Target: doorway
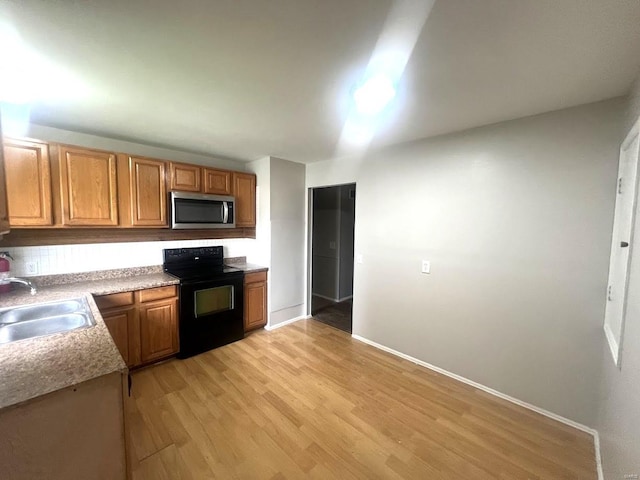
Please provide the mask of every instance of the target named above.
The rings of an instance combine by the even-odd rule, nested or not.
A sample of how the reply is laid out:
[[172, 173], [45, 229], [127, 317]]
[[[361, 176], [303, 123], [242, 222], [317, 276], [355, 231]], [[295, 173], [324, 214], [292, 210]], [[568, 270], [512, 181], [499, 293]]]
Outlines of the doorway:
[[356, 184], [342, 185], [310, 189], [310, 271], [310, 293], [309, 297], [310, 312], [313, 319], [349, 333], [352, 331], [353, 278], [354, 264], [354, 236]]

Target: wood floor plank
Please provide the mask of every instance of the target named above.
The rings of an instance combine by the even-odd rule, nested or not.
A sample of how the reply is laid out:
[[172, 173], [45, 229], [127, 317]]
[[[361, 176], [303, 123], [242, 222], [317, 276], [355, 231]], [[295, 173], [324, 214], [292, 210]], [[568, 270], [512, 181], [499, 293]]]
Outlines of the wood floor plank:
[[133, 392], [126, 409], [129, 426], [129, 452], [134, 480], [177, 479], [191, 480], [212, 478], [281, 480], [288, 479], [459, 479], [597, 479], [592, 436], [430, 370], [357, 341], [341, 331], [312, 320], [303, 320], [276, 330], [255, 332], [241, 341], [189, 359], [170, 361], [133, 373]]

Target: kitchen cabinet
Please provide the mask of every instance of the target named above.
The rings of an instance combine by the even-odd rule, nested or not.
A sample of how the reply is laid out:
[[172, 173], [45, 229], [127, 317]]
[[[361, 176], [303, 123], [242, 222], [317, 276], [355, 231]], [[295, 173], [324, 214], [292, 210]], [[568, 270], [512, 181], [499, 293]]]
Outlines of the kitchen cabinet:
[[118, 155], [118, 195], [120, 211], [120, 225], [127, 227], [167, 227], [166, 163], [163, 161], [126, 155]]
[[194, 165], [172, 162], [170, 166], [170, 190], [223, 195], [232, 195], [232, 176], [233, 172], [229, 171], [209, 168]]
[[95, 297], [96, 304], [100, 310], [102, 317], [125, 361], [129, 367], [135, 367], [169, 357], [179, 352], [178, 321], [178, 306], [177, 289], [175, 285], [158, 287], [131, 292], [125, 292]]
[[235, 198], [235, 213], [236, 217], [235, 222], [237, 227], [255, 227], [256, 223], [256, 176], [252, 174], [233, 172], [233, 194]]
[[94, 226], [118, 226], [118, 213], [116, 155], [112, 153], [59, 144], [57, 164], [63, 225], [87, 227]]
[[246, 332], [265, 326], [267, 322], [267, 271], [262, 272], [246, 273], [244, 281], [244, 328]]
[[130, 307], [128, 308], [118, 309], [107, 311], [103, 314], [103, 319], [111, 335], [127, 366], [132, 366], [133, 352], [130, 356], [129, 350], [130, 328], [132, 323], [136, 321], [136, 307]]
[[[1, 182], [4, 171], [0, 167], [0, 234], [9, 232], [10, 225], [16, 227], [14, 234], [8, 237], [11, 246], [51, 245], [84, 243], [103, 242], [123, 242], [153, 239], [240, 238], [255, 238], [256, 214], [256, 176], [252, 174], [137, 156], [36, 140], [7, 138], [5, 146], [0, 145], [0, 164], [6, 154], [7, 181]], [[168, 190], [232, 196], [235, 200], [234, 220], [237, 228], [231, 229], [174, 230], [170, 228]], [[8, 199], [3, 189], [9, 189]]]
[[7, 204], [6, 185], [4, 170], [4, 158], [3, 151], [1, 125], [0, 126], [0, 240], [2, 239], [2, 235], [9, 233], [10, 227]]
[[51, 226], [53, 222], [52, 207], [52, 193], [49, 150], [49, 146], [45, 143], [35, 141], [4, 138], [5, 175], [6, 179], [8, 215], [11, 226], [16, 227]]
[[203, 169], [204, 183], [204, 193], [210, 194], [227, 195], [232, 195], [232, 172], [228, 171], [205, 168]]
[[141, 360], [143, 364], [169, 356], [178, 352], [179, 348], [177, 330], [177, 299], [175, 298], [144, 303], [140, 307], [140, 338]]
[[201, 185], [202, 169], [200, 166], [185, 164], [171, 162], [170, 167], [170, 190], [193, 192], [201, 192]]
[[127, 387], [127, 375], [121, 372], [115, 372], [61, 389], [20, 404], [0, 410], [0, 462], [3, 479], [45, 479], [50, 480], [95, 479], [123, 480], [131, 478], [126, 455], [125, 406]]
[[134, 292], [123, 292], [101, 296], [96, 296], [95, 300], [107, 327], [127, 366], [131, 367], [137, 357], [138, 344], [135, 340], [135, 332], [137, 332], [138, 322], [137, 308], [135, 304]]

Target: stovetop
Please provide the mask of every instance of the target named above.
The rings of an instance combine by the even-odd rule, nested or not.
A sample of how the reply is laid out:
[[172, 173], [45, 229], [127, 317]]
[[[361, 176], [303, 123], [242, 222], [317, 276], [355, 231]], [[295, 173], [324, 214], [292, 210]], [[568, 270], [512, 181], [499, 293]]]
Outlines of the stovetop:
[[234, 273], [243, 274], [243, 271], [237, 268], [224, 265], [223, 249], [220, 245], [213, 247], [202, 247], [190, 248], [168, 249], [164, 249], [164, 261], [163, 265], [164, 271], [182, 280], [189, 279], [205, 279]]

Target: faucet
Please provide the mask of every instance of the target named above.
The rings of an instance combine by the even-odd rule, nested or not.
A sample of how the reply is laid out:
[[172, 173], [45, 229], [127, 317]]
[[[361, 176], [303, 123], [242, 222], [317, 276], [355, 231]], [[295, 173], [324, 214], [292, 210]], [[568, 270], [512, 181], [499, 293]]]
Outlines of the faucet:
[[3, 278], [3, 283], [17, 283], [22, 284], [30, 288], [30, 291], [31, 295], [35, 295], [37, 293], [37, 289], [36, 287], [31, 281], [24, 279], [16, 277], [9, 277], [4, 279]]

